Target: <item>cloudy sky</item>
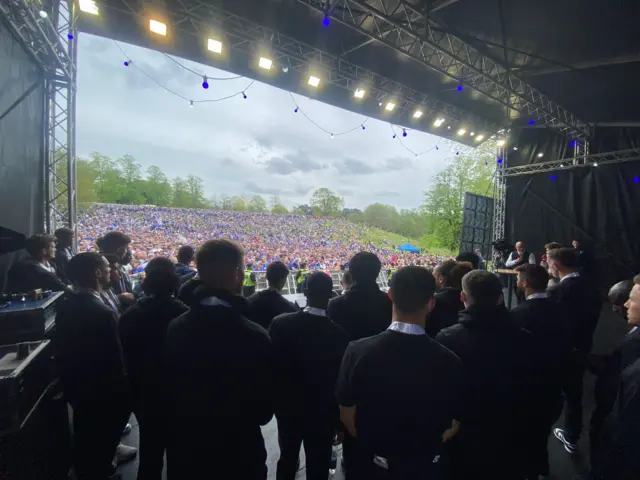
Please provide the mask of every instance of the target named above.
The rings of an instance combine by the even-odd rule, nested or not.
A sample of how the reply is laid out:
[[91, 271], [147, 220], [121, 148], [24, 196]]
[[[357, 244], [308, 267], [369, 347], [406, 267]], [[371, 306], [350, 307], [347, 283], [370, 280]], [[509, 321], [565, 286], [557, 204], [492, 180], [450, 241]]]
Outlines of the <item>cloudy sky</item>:
[[[198, 104], [190, 109], [189, 102], [164, 90], [154, 80], [189, 99], [202, 100], [221, 98], [244, 90], [251, 81], [245, 78], [222, 81], [210, 80], [210, 89], [201, 88], [201, 78], [181, 68], [161, 53], [84, 34], [79, 41], [79, 86], [77, 110], [77, 149], [79, 155], [85, 156], [94, 151], [116, 158], [125, 154], [132, 154], [143, 166], [158, 165], [171, 177], [195, 174], [203, 178], [208, 195], [277, 195], [287, 207], [306, 202], [315, 188], [327, 187], [343, 196], [347, 207], [362, 208], [373, 202], [393, 204], [399, 208], [416, 208], [420, 203], [425, 189], [432, 177], [443, 168], [448, 152], [444, 147], [416, 158], [394, 139], [389, 124], [373, 119], [368, 120], [364, 131], [357, 127], [352, 133], [332, 138], [295, 111], [292, 99], [286, 91], [256, 81], [248, 90], [246, 100], [240, 95], [224, 101]], [[363, 116], [296, 95], [295, 99], [309, 117], [328, 131], [343, 132], [359, 126]], [[434, 148], [439, 138], [424, 133], [412, 132], [403, 141], [413, 151], [422, 152]], [[189, 67], [210, 77], [231, 77], [231, 73], [184, 61]], [[138, 68], [122, 66], [124, 58], [118, 44]]]

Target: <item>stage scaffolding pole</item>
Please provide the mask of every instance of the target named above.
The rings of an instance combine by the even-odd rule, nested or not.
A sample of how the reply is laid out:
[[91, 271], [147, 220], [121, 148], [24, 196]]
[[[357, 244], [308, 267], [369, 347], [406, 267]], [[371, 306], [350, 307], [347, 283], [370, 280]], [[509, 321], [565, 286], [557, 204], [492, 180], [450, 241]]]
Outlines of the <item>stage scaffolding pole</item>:
[[[506, 143], [498, 147], [496, 153], [496, 167], [493, 196], [494, 200], [493, 222], [492, 229], [492, 243], [499, 241], [504, 240], [505, 236], [506, 200], [507, 189], [505, 171], [507, 166], [508, 147]], [[502, 253], [492, 246], [492, 269], [494, 272], [502, 260]]]

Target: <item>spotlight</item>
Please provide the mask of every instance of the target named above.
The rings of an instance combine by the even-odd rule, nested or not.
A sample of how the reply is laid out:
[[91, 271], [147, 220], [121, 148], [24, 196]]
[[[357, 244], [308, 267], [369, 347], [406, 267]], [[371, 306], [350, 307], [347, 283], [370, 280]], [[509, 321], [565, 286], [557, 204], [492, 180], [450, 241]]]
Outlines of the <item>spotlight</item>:
[[438, 118], [434, 121], [433, 125], [435, 128], [439, 127], [443, 124], [445, 120], [442, 118]]
[[38, 12], [40, 13], [39, 14], [40, 18], [45, 19], [48, 17], [47, 11], [46, 13], [44, 10], [42, 10]]
[[357, 98], [361, 99], [363, 98], [365, 94], [365, 90], [363, 89], [356, 89], [354, 93], [354, 97]]
[[516, 146], [514, 146], [513, 149], [514, 151], [518, 151], [518, 147]]
[[497, 161], [498, 164], [502, 164], [503, 160], [502, 158], [498, 158]]
[[637, 176], [636, 175], [633, 179], [633, 182], [636, 183], [640, 183], [640, 178]]
[[396, 105], [394, 103], [390, 102], [388, 102], [385, 107], [385, 110], [390, 112], [393, 111]]
[[282, 72], [286, 74], [287, 72], [288, 74], [289, 68], [287, 66], [283, 66], [282, 68]]
[[555, 175], [551, 175], [550, 179], [551, 181], [555, 181], [556, 180], [556, 176]]
[[446, 129], [451, 130], [451, 126], [450, 125], [446, 127], [448, 128]]
[[403, 130], [403, 137], [406, 137], [407, 136], [407, 132], [404, 128]]
[[74, 36], [71, 32], [67, 34], [67, 37], [69, 40], [73, 40], [74, 38]]
[[161, 22], [151, 19], [149, 25], [150, 31], [157, 34], [162, 36], [166, 36], [167, 32], [167, 25]]
[[325, 15], [322, 22], [325, 27], [328, 27], [330, 24], [330, 19], [329, 17]]
[[461, 83], [459, 86], [458, 84], [457, 91], [460, 92], [463, 90], [463, 87]]
[[541, 152], [542, 153], [538, 153], [537, 156], [538, 158], [542, 158], [544, 154]]
[[535, 119], [534, 121], [533, 119], [529, 121], [529, 125], [534, 125], [535, 123]]
[[320, 79], [314, 76], [310, 76], [308, 82], [309, 85], [315, 88], [316, 87], [318, 87], [320, 82]]
[[79, 0], [79, 8], [82, 12], [94, 15], [98, 15], [99, 13], [99, 9], [94, 0]]
[[271, 59], [263, 57], [260, 57], [259, 62], [258, 64], [260, 68], [262, 68], [266, 70], [270, 70], [272, 66], [273, 63]]
[[598, 163], [596, 162], [594, 162], [593, 166], [596, 167], [598, 166]]
[[457, 135], [462, 136], [466, 134], [466, 130], [463, 128], [462, 128], [458, 130]]
[[379, 106], [381, 107], [383, 105], [382, 102], [379, 102]]
[[220, 54], [222, 53], [222, 44], [220, 41], [212, 39], [208, 39], [208, 45], [207, 43], [208, 50], [215, 53]]
[[473, 136], [471, 137], [475, 136], [475, 132], [471, 131], [473, 132], [470, 132], [470, 136]]
[[422, 117], [423, 116], [423, 112], [420, 110], [416, 110], [413, 115], [413, 116], [414, 119], [418, 119]]
[[475, 141], [478, 142], [482, 141], [484, 139], [484, 135], [480, 134], [475, 137]]
[[208, 80], [206, 76], [203, 77], [202, 88], [207, 89], [209, 88], [209, 85]]
[[497, 145], [501, 147], [505, 145], [506, 143], [507, 142], [503, 139], [499, 140], [498, 139]]

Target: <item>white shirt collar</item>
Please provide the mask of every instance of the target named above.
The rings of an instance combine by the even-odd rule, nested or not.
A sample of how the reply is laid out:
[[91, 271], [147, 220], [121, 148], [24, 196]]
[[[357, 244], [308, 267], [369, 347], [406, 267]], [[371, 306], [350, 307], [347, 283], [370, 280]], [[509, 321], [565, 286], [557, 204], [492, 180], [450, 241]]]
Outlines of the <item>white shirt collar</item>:
[[526, 297], [526, 300], [537, 299], [543, 299], [548, 298], [548, 293], [535, 293]]
[[303, 311], [312, 315], [321, 316], [321, 317], [325, 317], [327, 316], [325, 310], [313, 307], [305, 307]]
[[636, 324], [635, 327], [634, 325], [632, 329], [631, 327], [631, 329], [628, 333], [628, 334], [632, 334], [637, 330], [640, 328]]
[[203, 299], [200, 303], [201, 305], [210, 306], [222, 306], [228, 308], [232, 308], [231, 304], [214, 296], [210, 297], [208, 297]]
[[425, 335], [426, 333], [424, 328], [418, 325], [409, 323], [394, 321], [388, 328], [387, 330], [390, 330], [411, 335]]
[[565, 279], [578, 277], [580, 276], [579, 272], [573, 272], [566, 275], [560, 279], [560, 282], [563, 282]]

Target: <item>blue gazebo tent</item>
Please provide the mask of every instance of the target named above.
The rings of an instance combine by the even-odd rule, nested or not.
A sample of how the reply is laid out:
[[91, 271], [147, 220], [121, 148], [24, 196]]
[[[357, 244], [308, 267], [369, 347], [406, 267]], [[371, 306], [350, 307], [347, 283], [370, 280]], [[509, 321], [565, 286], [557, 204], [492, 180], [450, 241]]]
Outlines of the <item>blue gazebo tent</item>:
[[398, 247], [397, 246], [397, 250], [405, 252], [415, 253], [419, 253], [420, 249], [408, 243], [405, 244]]

